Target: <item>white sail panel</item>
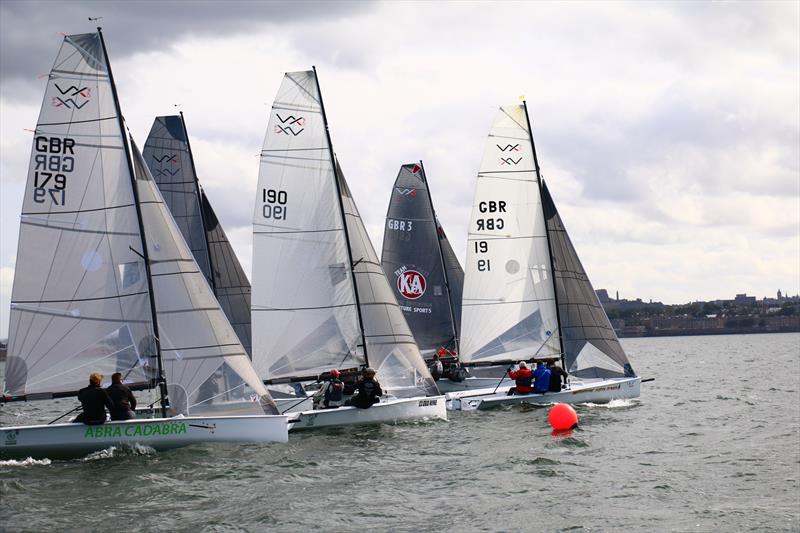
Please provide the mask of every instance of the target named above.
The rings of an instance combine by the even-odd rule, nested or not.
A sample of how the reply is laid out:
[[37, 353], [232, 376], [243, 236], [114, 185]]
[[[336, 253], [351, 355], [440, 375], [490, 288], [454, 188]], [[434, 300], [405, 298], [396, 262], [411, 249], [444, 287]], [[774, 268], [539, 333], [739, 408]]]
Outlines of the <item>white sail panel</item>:
[[461, 359], [466, 362], [531, 358], [537, 351], [539, 356], [551, 356], [559, 353], [558, 324], [546, 231], [530, 136], [523, 106], [507, 106], [501, 108], [491, 129], [478, 175], [468, 237], [461, 325]]
[[154, 376], [146, 367], [154, 367], [156, 354], [150, 341], [153, 330], [146, 273], [142, 259], [136, 252], [143, 248], [122, 136], [99, 33], [66, 36], [50, 74], [36, 129], [23, 204], [11, 308], [5, 390], [8, 394], [70, 392], [86, 386], [90, 372], [122, 372], [128, 381], [143, 382]]
[[365, 363], [342, 216], [314, 71], [287, 73], [273, 104], [262, 152], [254, 216], [252, 313], [253, 333], [253, 363], [262, 379], [317, 374], [334, 367], [358, 366]]
[[438, 391], [384, 273], [343, 174], [337, 164], [337, 174], [347, 225], [354, 267], [353, 272], [357, 286], [367, 350], [367, 360], [377, 373], [377, 379], [389, 393], [399, 397], [412, 397], [424, 395], [437, 395]]
[[[139, 197], [150, 264], [157, 315], [162, 363], [168, 387], [171, 407], [176, 411], [186, 413], [221, 412], [277, 412], [267, 391], [252, 366], [245, 350], [218, 303], [205, 276], [196, 262], [148, 170], [136, 145], [131, 141]], [[250, 399], [261, 399], [260, 403]]]

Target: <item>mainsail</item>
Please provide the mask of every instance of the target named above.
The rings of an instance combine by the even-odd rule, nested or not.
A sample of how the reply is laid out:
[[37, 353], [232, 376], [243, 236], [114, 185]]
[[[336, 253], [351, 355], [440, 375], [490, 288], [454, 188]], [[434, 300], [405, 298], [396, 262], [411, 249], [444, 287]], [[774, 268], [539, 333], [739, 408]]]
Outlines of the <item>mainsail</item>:
[[547, 227], [551, 242], [555, 284], [557, 295], [566, 369], [575, 377], [590, 378], [631, 377], [635, 375], [627, 357], [623, 350], [574, 248], [546, 185], [542, 181], [542, 200]]
[[559, 355], [560, 351], [558, 320], [545, 224], [530, 133], [524, 106], [501, 107], [490, 132], [477, 180], [475, 197], [468, 234], [461, 328], [461, 360], [466, 362], [479, 361], [502, 361]]
[[397, 395], [413, 396], [436, 391], [435, 387], [385, 279], [343, 177], [335, 167], [315, 71], [286, 73], [273, 105], [262, 153], [254, 217], [253, 287], [252, 309], [253, 325], [253, 362], [261, 377], [268, 379], [316, 375], [334, 367], [375, 365], [381, 384]]
[[201, 270], [208, 280], [222, 308], [249, 355], [251, 349], [250, 298], [250, 284], [223, 229], [198, 181], [184, 120], [182, 115], [156, 117], [144, 147], [143, 156], [183, 236], [190, 248]]
[[136, 147], [129, 142], [100, 33], [66, 36], [50, 75], [37, 127], [25, 193], [13, 292], [5, 393], [33, 398], [72, 393], [86, 384], [89, 372], [123, 372], [127, 381], [144, 382], [154, 388], [162, 378], [169, 389], [170, 407], [181, 413], [199, 413], [239, 399], [250, 400], [245, 384], [262, 402], [239, 402], [253, 412], [275, 411], [270, 396], [258, 379], [168, 211]]
[[395, 296], [423, 354], [431, 355], [440, 348], [457, 349], [459, 323], [461, 311], [461, 294], [464, 274], [435, 215], [424, 169], [421, 164], [402, 164], [393, 187], [386, 217], [381, 263], [387, 279], [393, 282]]

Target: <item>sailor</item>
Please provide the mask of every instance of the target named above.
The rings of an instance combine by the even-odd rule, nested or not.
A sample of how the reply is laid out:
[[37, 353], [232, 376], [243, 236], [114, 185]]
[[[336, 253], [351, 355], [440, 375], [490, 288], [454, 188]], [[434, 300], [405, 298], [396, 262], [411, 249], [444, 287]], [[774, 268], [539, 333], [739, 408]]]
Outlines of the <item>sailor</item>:
[[562, 378], [564, 387], [566, 387], [568, 374], [562, 369], [554, 363], [551, 359], [547, 364], [547, 367], [550, 372], [549, 387], [549, 392], [560, 392], [562, 389]]
[[126, 420], [136, 418], [134, 410], [137, 403], [135, 398], [129, 387], [122, 383], [122, 374], [117, 372], [112, 375], [112, 383], [106, 390], [113, 404], [113, 409], [110, 410], [111, 420]]
[[331, 409], [341, 407], [344, 403], [344, 393], [343, 395], [344, 386], [343, 382], [339, 379], [340, 375], [339, 369], [330, 369], [330, 378], [326, 381], [321, 390], [323, 400], [322, 402], [325, 409]]
[[374, 369], [370, 368], [365, 368], [363, 372], [362, 377], [357, 386], [357, 394], [350, 400], [350, 405], [364, 409], [371, 407], [373, 404], [378, 403], [383, 392], [379, 383], [374, 378], [376, 373]]
[[83, 412], [76, 417], [72, 422], [83, 423], [89, 425], [98, 425], [103, 424], [106, 420], [106, 407], [110, 412], [114, 406], [105, 389], [100, 386], [103, 378], [102, 374], [95, 372], [90, 374], [89, 379], [89, 385], [78, 392], [78, 399], [81, 403]]
[[510, 366], [507, 370], [508, 376], [515, 381], [515, 387], [510, 388], [507, 395], [522, 394], [529, 394], [533, 391], [532, 384], [533, 379], [531, 371], [523, 360], [518, 363], [518, 370], [514, 371]]
[[534, 393], [544, 393], [548, 392], [550, 385], [550, 371], [545, 367], [543, 362], [539, 361], [533, 374], [534, 382]]
[[438, 353], [434, 355], [432, 360], [428, 367], [431, 374], [434, 380], [438, 381], [441, 377], [443, 373], [443, 365], [441, 361]]

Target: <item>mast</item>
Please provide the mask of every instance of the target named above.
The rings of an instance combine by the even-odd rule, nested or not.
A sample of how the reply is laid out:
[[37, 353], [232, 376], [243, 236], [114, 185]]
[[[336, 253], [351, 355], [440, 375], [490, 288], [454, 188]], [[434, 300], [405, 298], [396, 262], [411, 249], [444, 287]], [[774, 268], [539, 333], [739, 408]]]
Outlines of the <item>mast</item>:
[[208, 241], [208, 229], [205, 218], [202, 201], [200, 194], [200, 188], [199, 179], [196, 170], [187, 130], [185, 124], [185, 120], [182, 111], [179, 111], [183, 131], [185, 139], [187, 145], [187, 149], [195, 182], [195, 194], [203, 228], [203, 236], [208, 256], [209, 270], [209, 282], [215, 295], [217, 292], [214, 273], [214, 269], [211, 254], [210, 245]]
[[355, 274], [346, 216], [340, 189], [337, 171], [337, 166], [333, 151], [331, 138], [320, 87], [315, 66], [312, 66], [314, 77], [318, 92], [323, 122], [332, 166], [334, 174], [336, 192], [344, 229], [348, 259], [352, 277], [354, 294], [359, 325], [361, 331], [362, 343], [364, 351], [365, 365], [369, 366], [366, 340], [356, 279]]
[[432, 215], [433, 215], [434, 229], [436, 233], [436, 240], [446, 289], [448, 297], [448, 307], [451, 319], [454, 343], [457, 354], [460, 354], [460, 349], [458, 336], [456, 328], [451, 291], [442, 249], [441, 242], [438, 232], [438, 225], [432, 201], [431, 193], [424, 167], [422, 160], [419, 162], [424, 182], [426, 186]]
[[149, 256], [136, 180], [128, 138], [127, 129], [124, 123], [118, 97], [104, 39], [102, 34], [101, 27], [97, 27], [106, 65], [119, 124], [129, 172], [142, 245], [143, 249], [141, 254], [136, 253], [144, 259], [146, 273], [155, 344], [156, 350], [158, 374], [157, 378], [160, 395], [160, 401], [162, 417], [167, 418], [166, 405], [166, 385], [164, 377], [156, 307], [152, 281]]
[[[549, 231], [547, 231], [547, 225], [545, 219], [545, 231], [548, 248], [549, 261], [551, 269], [551, 277], [553, 286], [557, 323], [557, 329], [559, 336], [561, 367], [566, 373], [565, 362], [565, 355], [563, 333], [561, 330], [561, 322], [560, 311], [558, 301], [558, 292], [556, 287], [555, 270], [553, 260], [552, 245]], [[536, 175], [540, 194], [540, 203], [542, 196], [542, 182], [538, 160], [535, 145], [533, 138], [532, 129], [527, 107], [526, 101], [523, 99], [523, 106], [530, 138]]]

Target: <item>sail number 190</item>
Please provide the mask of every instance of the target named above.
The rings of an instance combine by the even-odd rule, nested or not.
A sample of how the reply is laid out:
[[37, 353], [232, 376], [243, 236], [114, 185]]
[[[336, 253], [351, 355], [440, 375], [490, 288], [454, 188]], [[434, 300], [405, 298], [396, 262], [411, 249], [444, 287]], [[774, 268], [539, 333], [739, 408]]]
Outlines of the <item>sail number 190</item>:
[[263, 212], [262, 213], [264, 218], [279, 220], [286, 220], [287, 214], [287, 206], [288, 196], [286, 192], [281, 190], [267, 189], [262, 189]]

